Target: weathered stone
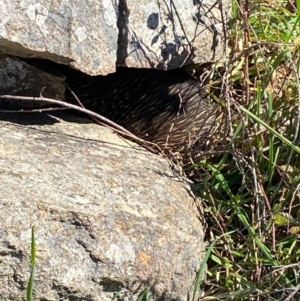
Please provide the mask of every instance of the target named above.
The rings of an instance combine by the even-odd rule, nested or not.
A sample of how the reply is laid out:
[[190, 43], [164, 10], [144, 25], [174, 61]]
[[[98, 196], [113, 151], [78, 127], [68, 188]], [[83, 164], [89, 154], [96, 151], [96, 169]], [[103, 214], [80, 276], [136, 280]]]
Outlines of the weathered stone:
[[115, 62], [122, 66], [135, 67], [169, 69], [192, 63], [202, 63], [217, 60], [223, 57], [224, 42], [223, 35], [223, 28], [227, 21], [230, 0], [217, 1], [213, 0], [193, 1], [183, 1], [175, 0], [170, 2], [145, 0], [141, 1], [130, 0], [117, 2], [105, 0], [101, 1], [91, 0], [58, 0], [33, 2], [29, 0], [0, 0], [0, 49], [9, 54], [18, 56], [46, 58], [61, 63], [69, 64], [78, 69], [91, 75], [111, 73], [115, 71]]
[[[44, 62], [40, 60], [38, 68], [23, 61], [15, 57], [10, 57], [0, 53], [0, 94], [7, 94], [21, 96], [39, 97], [43, 96], [43, 97], [64, 100], [65, 84], [65, 78], [56, 71], [51, 69], [48, 65], [43, 68]], [[14, 101], [13, 100], [7, 101], [3, 99], [0, 99], [0, 106], [4, 107], [4, 103], [6, 109], [16, 109], [20, 108], [24, 109], [32, 107], [33, 108], [38, 108], [47, 104], [44, 102], [21, 102], [20, 100]]]
[[36, 300], [111, 300], [114, 292], [124, 291], [122, 300], [136, 300], [137, 294], [150, 285], [154, 300], [187, 300], [203, 255], [203, 235], [194, 200], [189, 193], [190, 188], [174, 176], [165, 160], [141, 149], [137, 146], [114, 135], [107, 129], [77, 118], [73, 120], [72, 115], [59, 113], [50, 115], [36, 114], [0, 115], [0, 220], [0, 300], [23, 300], [30, 270], [30, 226], [35, 225], [37, 252], [34, 295]]

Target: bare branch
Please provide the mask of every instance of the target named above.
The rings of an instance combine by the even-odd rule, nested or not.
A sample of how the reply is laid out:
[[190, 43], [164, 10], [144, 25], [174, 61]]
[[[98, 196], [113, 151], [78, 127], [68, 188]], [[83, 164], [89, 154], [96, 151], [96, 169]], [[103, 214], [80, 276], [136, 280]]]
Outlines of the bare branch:
[[[124, 135], [137, 142], [148, 150], [154, 153], [159, 153], [153, 149], [150, 145], [155, 146], [161, 153], [161, 149], [155, 144], [144, 140], [136, 136], [121, 126], [106, 118], [94, 112], [79, 106], [75, 105], [62, 101], [49, 98], [39, 97], [18, 96], [8, 95], [0, 95], [0, 99], [9, 99], [26, 101], [47, 102], [51, 104], [55, 104], [67, 109], [72, 109], [81, 112], [90, 116], [102, 122], [110, 127], [115, 131], [120, 134]], [[10, 111], [6, 110], [5, 113], [14, 113], [17, 111]], [[37, 112], [42, 112], [42, 109], [38, 109]], [[82, 105], [78, 98], [76, 97], [80, 104]], [[26, 112], [22, 110], [18, 112]]]

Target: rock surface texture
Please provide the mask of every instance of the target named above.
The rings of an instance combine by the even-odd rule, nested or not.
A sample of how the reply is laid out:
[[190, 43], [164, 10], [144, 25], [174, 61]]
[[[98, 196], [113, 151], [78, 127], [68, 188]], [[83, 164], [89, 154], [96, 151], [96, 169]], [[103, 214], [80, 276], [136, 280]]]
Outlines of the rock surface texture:
[[116, 62], [120, 66], [169, 69], [193, 63], [203, 63], [218, 60], [223, 57], [224, 42], [223, 37], [223, 27], [227, 23], [229, 0], [217, 1], [213, 0], [193, 1], [184, 1], [176, 0], [169, 2], [159, 0], [155, 1], [144, 0], [140, 1], [130, 0], [111, 1], [81, 0], [56, 0], [50, 1], [42, 0], [38, 1], [22, 0], [0, 0], [0, 49], [8, 54], [26, 57], [39, 57], [71, 65], [77, 69], [92, 75], [100, 74], [104, 75], [115, 71]]
[[[11, 57], [0, 53], [0, 94], [3, 95], [5, 94], [38, 97], [42, 96], [46, 98], [58, 99], [63, 100], [65, 96], [65, 77], [60, 74], [48, 65], [46, 66], [40, 59], [38, 67], [31, 65], [16, 57]], [[46, 103], [39, 102], [29, 103], [20, 103], [20, 100], [17, 101], [8, 101], [6, 107], [8, 109], [13, 109], [18, 106], [24, 109], [28, 107], [38, 107], [46, 105]], [[0, 99], [0, 108], [4, 101]]]
[[0, 115], [0, 217], [1, 221], [0, 232], [0, 300], [23, 300], [30, 270], [30, 247], [31, 237], [30, 226], [35, 225], [37, 255], [36, 264], [34, 300], [111, 300], [114, 292], [121, 292], [120, 300], [136, 300], [139, 293], [149, 285], [153, 294], [153, 300], [188, 300], [188, 296], [193, 288], [193, 282], [203, 256], [203, 235], [194, 200], [189, 192], [190, 188], [174, 177], [167, 162], [114, 135], [108, 130], [80, 119], [81, 123], [74, 123], [71, 115], [61, 113], [54, 115]]

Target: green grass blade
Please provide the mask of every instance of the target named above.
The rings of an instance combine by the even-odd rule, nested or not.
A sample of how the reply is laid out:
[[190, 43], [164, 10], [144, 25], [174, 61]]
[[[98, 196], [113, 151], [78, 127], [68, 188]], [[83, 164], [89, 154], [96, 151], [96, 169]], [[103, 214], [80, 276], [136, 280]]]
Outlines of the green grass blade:
[[291, 148], [296, 152], [299, 154], [300, 154], [300, 149], [299, 147], [294, 145], [291, 141], [287, 139], [283, 136], [281, 135], [275, 130], [266, 123], [252, 113], [242, 106], [240, 106], [241, 111], [242, 111], [245, 113], [257, 122], [269, 130], [269, 132], [279, 139], [284, 143]]
[[150, 299], [150, 287], [148, 287], [137, 297], [139, 298], [135, 301], [149, 301]]
[[195, 282], [193, 294], [192, 301], [195, 301], [196, 299], [197, 292], [200, 286], [200, 283], [203, 279], [203, 277], [206, 265], [207, 262], [210, 257], [211, 253], [216, 242], [215, 240], [214, 242], [210, 244], [209, 248], [207, 250], [204, 258], [202, 262], [199, 270], [196, 276], [196, 280]]
[[26, 297], [26, 301], [30, 301], [32, 300], [33, 292], [35, 267], [35, 262], [36, 252], [35, 241], [34, 226], [32, 226], [31, 231], [31, 271], [29, 280], [27, 288]]

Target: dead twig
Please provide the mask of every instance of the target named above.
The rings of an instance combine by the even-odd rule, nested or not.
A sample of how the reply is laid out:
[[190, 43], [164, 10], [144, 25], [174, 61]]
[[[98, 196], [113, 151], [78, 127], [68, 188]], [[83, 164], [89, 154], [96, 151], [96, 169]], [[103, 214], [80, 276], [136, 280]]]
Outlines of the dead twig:
[[0, 110], [0, 113], [39, 113], [53, 111], [57, 111], [68, 110], [69, 108], [60, 107], [54, 108], [49, 107], [47, 108], [31, 109], [25, 110], [27, 109], [13, 110]]
[[[58, 105], [64, 108], [78, 111], [88, 115], [102, 122], [110, 127], [116, 132], [129, 138], [135, 141], [139, 144], [144, 147], [151, 152], [156, 154], [161, 153], [161, 149], [155, 144], [139, 138], [121, 126], [106, 118], [94, 112], [79, 106], [68, 103], [62, 101], [49, 98], [39, 97], [18, 96], [8, 95], [0, 95], [0, 99], [8, 99], [28, 101], [46, 102]], [[29, 110], [11, 111], [6, 110], [1, 112], [9, 113], [13, 113], [17, 112], [22, 113]], [[47, 109], [34, 109], [35, 112], [41, 112]], [[156, 151], [150, 146], [154, 146], [159, 151]], [[34, 112], [32, 110], [28, 112]], [[82, 103], [78, 100], [80, 104]]]

